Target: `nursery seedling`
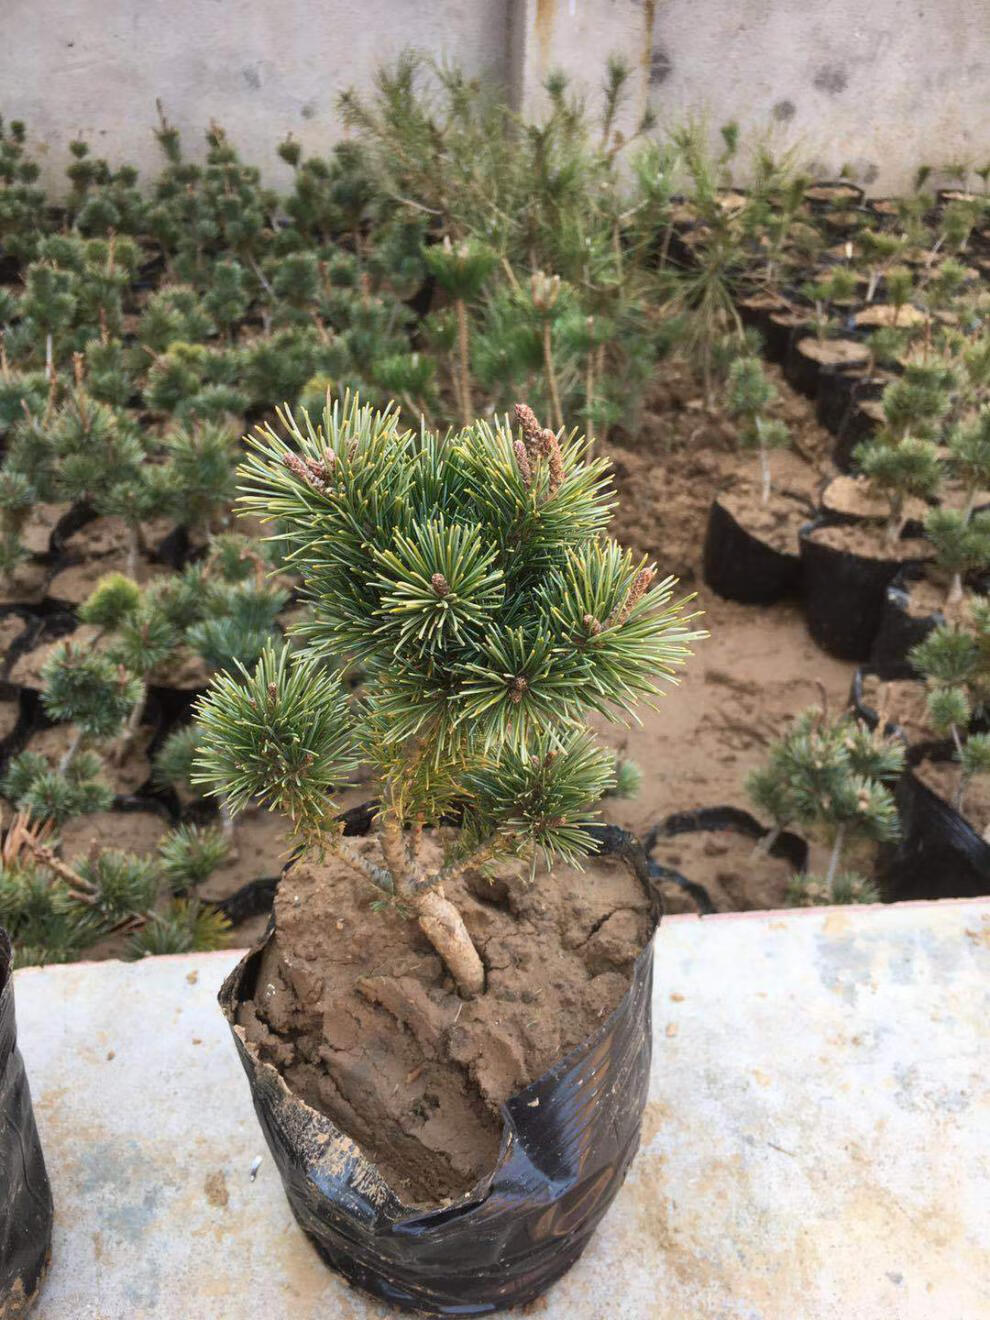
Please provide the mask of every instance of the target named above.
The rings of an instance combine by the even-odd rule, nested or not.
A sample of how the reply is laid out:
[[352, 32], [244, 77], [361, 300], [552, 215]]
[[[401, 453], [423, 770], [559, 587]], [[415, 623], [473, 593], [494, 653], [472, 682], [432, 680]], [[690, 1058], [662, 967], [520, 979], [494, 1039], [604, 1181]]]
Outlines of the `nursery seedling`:
[[766, 415], [777, 398], [777, 391], [766, 375], [758, 357], [742, 357], [733, 362], [729, 372], [727, 395], [727, 409], [740, 423], [739, 439], [743, 446], [758, 451], [761, 475], [762, 504], [768, 504], [771, 489], [770, 451], [788, 446], [790, 437], [786, 423]]
[[[463, 241], [454, 246], [448, 236], [442, 245], [428, 248], [423, 252], [427, 267], [454, 302], [457, 326], [458, 374], [456, 380], [462, 423], [466, 428], [471, 424], [474, 414], [470, 359], [470, 330], [469, 307], [479, 296], [496, 263], [496, 254], [478, 241]], [[551, 307], [556, 295], [553, 281], [546, 281], [545, 277], [534, 275], [534, 281], [540, 280], [539, 287], [534, 283], [533, 306]]]
[[841, 869], [845, 847], [857, 837], [878, 842], [894, 839], [898, 831], [897, 811], [888, 783], [900, 774], [905, 760], [902, 744], [873, 731], [846, 714], [831, 720], [822, 709], [811, 708], [798, 717], [787, 734], [771, 746], [766, 766], [748, 777], [746, 788], [755, 805], [770, 816], [775, 824], [761, 845], [766, 851], [784, 828], [793, 822], [809, 831], [821, 833], [832, 842], [828, 867], [822, 883], [826, 893], [831, 893]]
[[[513, 854], [575, 861], [592, 848], [582, 827], [612, 778], [613, 760], [581, 725], [587, 711], [629, 711], [637, 698], [657, 695], [659, 678], [676, 672], [696, 636], [669, 580], [654, 586], [655, 572], [603, 536], [610, 507], [604, 463], [583, 461], [584, 442], [543, 429], [527, 407], [517, 407], [518, 430], [477, 422], [449, 439], [403, 431], [393, 411], [376, 412], [349, 399], [326, 408], [320, 428], [283, 416], [288, 442], [270, 427], [258, 433], [243, 472], [245, 508], [276, 519], [313, 607], [305, 655], [267, 648], [254, 672], [220, 677], [196, 710], [204, 735], [198, 779], [238, 810], [254, 798], [283, 809], [304, 841], [331, 849], [382, 892], [410, 909], [465, 995], [479, 994], [485, 981], [480, 957], [443, 884], [456, 872]], [[383, 786], [376, 822], [377, 857], [364, 854], [343, 838], [328, 795], [363, 757], [371, 761]], [[464, 823], [437, 866], [424, 860], [421, 833], [456, 808]], [[359, 659], [365, 670], [362, 701], [353, 705], [325, 661], [341, 655]]]
[[82, 955], [87, 946], [111, 934], [137, 931], [124, 955], [137, 958], [149, 952], [168, 953], [209, 950], [222, 946], [229, 924], [216, 910], [191, 900], [171, 901], [160, 913], [155, 911], [162, 887], [186, 889], [204, 881], [224, 857], [216, 833], [188, 828], [174, 831], [161, 843], [158, 860], [114, 849], [94, 850], [85, 858], [69, 864], [60, 858], [52, 823], [36, 823], [20, 812], [10, 824], [0, 855], [0, 922], [13, 935], [16, 966], [68, 961]]
[[925, 518], [925, 531], [935, 548], [937, 566], [949, 581], [946, 599], [946, 607], [956, 606], [963, 598], [963, 581], [966, 574], [990, 563], [990, 510], [968, 515], [964, 512], [945, 508], [934, 508]]
[[971, 626], [965, 628], [947, 624], [940, 625], [922, 642], [913, 647], [909, 656], [911, 663], [929, 684], [928, 706], [929, 716], [935, 731], [951, 738], [960, 770], [955, 799], [956, 810], [963, 812], [966, 789], [974, 776], [990, 773], [990, 736], [970, 730], [973, 718], [986, 712], [990, 691], [990, 607], [984, 599], [973, 603]]
[[847, 267], [839, 265], [832, 268], [826, 276], [807, 286], [804, 291], [814, 304], [814, 321], [817, 337], [820, 342], [824, 340], [833, 324], [832, 319], [836, 306], [851, 303], [856, 296], [858, 284], [856, 274]]
[[886, 524], [886, 545], [892, 552], [903, 530], [906, 502], [910, 497], [925, 498], [935, 495], [942, 477], [938, 451], [931, 438], [951, 405], [950, 391], [955, 381], [953, 373], [940, 364], [911, 363], [907, 365], [903, 376], [885, 389], [882, 402], [885, 424], [877, 437], [860, 445], [855, 452], [856, 461], [873, 488], [888, 501], [889, 512]]

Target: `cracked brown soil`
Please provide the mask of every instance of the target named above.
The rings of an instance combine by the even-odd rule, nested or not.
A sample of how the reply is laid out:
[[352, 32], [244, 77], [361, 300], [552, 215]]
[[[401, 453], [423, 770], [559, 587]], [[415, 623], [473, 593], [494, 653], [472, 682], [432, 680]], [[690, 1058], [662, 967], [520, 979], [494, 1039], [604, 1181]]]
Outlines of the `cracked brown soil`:
[[[471, 874], [446, 886], [447, 895], [457, 905], [487, 967], [487, 992], [471, 1002], [459, 998], [439, 959], [413, 920], [394, 907], [370, 911], [377, 892], [341, 861], [302, 862], [287, 872], [276, 897], [276, 934], [262, 958], [254, 999], [241, 1005], [237, 1020], [263, 1059], [277, 1067], [294, 1093], [329, 1117], [361, 1147], [407, 1204], [437, 1204], [467, 1191], [496, 1164], [502, 1129], [498, 1107], [582, 1041], [614, 1010], [628, 986], [633, 964], [652, 931], [649, 900], [635, 876], [617, 859], [591, 861], [583, 872], [561, 867], [530, 882], [528, 867], [505, 867], [492, 882]], [[378, 845], [371, 838], [361, 846], [372, 852]]]

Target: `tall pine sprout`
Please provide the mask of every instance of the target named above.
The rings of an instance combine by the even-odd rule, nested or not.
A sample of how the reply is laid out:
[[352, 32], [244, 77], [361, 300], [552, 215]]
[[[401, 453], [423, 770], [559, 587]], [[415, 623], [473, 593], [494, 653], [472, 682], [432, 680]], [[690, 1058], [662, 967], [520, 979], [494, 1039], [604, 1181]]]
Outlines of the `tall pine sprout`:
[[[275, 521], [312, 605], [303, 654], [267, 648], [254, 672], [221, 675], [197, 709], [203, 736], [197, 778], [237, 810], [254, 798], [286, 811], [304, 842], [328, 848], [413, 914], [466, 996], [483, 990], [484, 969], [459, 913], [444, 893], [445, 880], [467, 867], [513, 855], [576, 861], [594, 847], [583, 827], [613, 778], [614, 760], [587, 731], [586, 718], [594, 710], [613, 718], [658, 695], [660, 681], [673, 678], [699, 633], [690, 631], [684, 601], [674, 602], [672, 578], [655, 584], [654, 573], [604, 534], [613, 504], [604, 461], [585, 462], [586, 441], [542, 428], [528, 407], [516, 406], [518, 429], [478, 422], [446, 437], [404, 430], [392, 409], [378, 412], [349, 399], [327, 406], [320, 427], [282, 415], [288, 441], [270, 427], [256, 433], [243, 473], [243, 511]], [[342, 836], [331, 794], [360, 760], [372, 764], [382, 787], [375, 827], [378, 853], [362, 852]], [[463, 823], [437, 863], [427, 860], [422, 833], [457, 812]], [[349, 698], [335, 670], [358, 659], [365, 675], [361, 699]]]

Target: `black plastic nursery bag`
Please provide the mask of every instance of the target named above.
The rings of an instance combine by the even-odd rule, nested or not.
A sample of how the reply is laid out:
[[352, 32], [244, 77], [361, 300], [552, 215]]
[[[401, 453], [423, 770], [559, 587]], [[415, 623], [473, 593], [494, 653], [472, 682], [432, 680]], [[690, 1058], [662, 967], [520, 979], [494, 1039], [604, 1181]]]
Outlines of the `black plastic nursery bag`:
[[[323, 1115], [291, 1093], [276, 1068], [259, 1060], [235, 1022], [238, 1003], [251, 997], [264, 944], [247, 955], [224, 983], [219, 997], [250, 1084], [255, 1107], [296, 1218], [327, 1263], [354, 1284], [395, 1307], [441, 1316], [484, 1316], [534, 1299], [569, 1269], [583, 1251], [622, 1184], [638, 1146], [651, 1062], [653, 938], [636, 961], [630, 986], [615, 1011], [592, 1036], [502, 1107], [504, 1128], [496, 1170], [460, 1201], [427, 1212], [403, 1204], [356, 1144]], [[637, 844], [636, 871], [647, 877], [646, 861]], [[629, 835], [622, 844], [604, 850], [628, 851]]]
[[53, 1207], [51, 1193], [33, 1112], [30, 1091], [21, 1055], [17, 1047], [10, 941], [6, 932], [0, 927], [0, 1320], [18, 1320], [29, 1313], [46, 1273], [50, 1251]]

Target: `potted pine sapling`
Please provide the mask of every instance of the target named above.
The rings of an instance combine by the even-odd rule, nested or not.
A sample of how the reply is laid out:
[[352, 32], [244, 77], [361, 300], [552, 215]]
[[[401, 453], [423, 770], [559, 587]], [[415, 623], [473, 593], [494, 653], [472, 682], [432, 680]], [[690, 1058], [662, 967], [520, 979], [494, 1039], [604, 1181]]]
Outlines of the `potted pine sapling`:
[[456, 319], [457, 371], [453, 379], [454, 392], [461, 423], [465, 427], [471, 425], [474, 415], [471, 369], [470, 324], [470, 306], [477, 300], [497, 261], [496, 252], [474, 239], [453, 243], [445, 236], [444, 243], [424, 248], [423, 257], [427, 268], [453, 302]]
[[71, 639], [55, 647], [42, 668], [42, 705], [51, 720], [70, 725], [69, 740], [56, 764], [40, 752], [27, 749], [12, 759], [3, 781], [4, 793], [16, 806], [40, 820], [53, 820], [59, 825], [74, 816], [108, 809], [114, 797], [110, 786], [98, 777], [104, 765], [98, 751], [120, 734], [133, 709], [142, 696], [141, 680], [101, 652], [73, 643]]
[[890, 884], [894, 898], [964, 897], [985, 893], [990, 870], [990, 795], [987, 791], [990, 773], [990, 737], [987, 733], [987, 713], [990, 706], [990, 604], [984, 599], [972, 600], [966, 627], [944, 623], [910, 651], [910, 663], [926, 682], [928, 726], [942, 741], [932, 740], [917, 747], [912, 766], [901, 782], [899, 797], [906, 832], [890, 868]]
[[873, 661], [880, 669], [905, 662], [908, 650], [946, 619], [963, 620], [968, 613], [970, 594], [966, 587], [982, 585], [981, 578], [990, 567], [990, 470], [990, 409], [983, 409], [978, 415], [951, 428], [944, 453], [947, 473], [938, 490], [939, 503], [924, 516], [924, 532], [934, 551], [934, 561], [922, 573], [912, 569], [901, 573], [888, 589]]
[[162, 447], [166, 461], [156, 483], [164, 498], [164, 506], [179, 525], [189, 530], [196, 541], [203, 542], [225, 525], [236, 493], [235, 467], [239, 449], [239, 435], [223, 422], [204, 421], [172, 428], [163, 436]]
[[798, 532], [806, 519], [806, 510], [794, 499], [779, 494], [771, 503], [770, 452], [787, 446], [791, 438], [786, 423], [769, 413], [779, 394], [756, 356], [735, 357], [729, 368], [726, 397], [727, 412], [737, 420], [739, 445], [758, 454], [760, 477], [755, 495], [752, 484], [744, 479], [714, 500], [710, 509], [703, 553], [703, 570], [706, 583], [724, 597], [750, 603], [772, 603], [797, 587], [799, 576]]
[[[694, 633], [672, 586], [604, 535], [612, 504], [603, 460], [584, 462], [585, 441], [542, 428], [528, 407], [516, 407], [518, 430], [477, 422], [448, 437], [402, 430], [397, 415], [346, 401], [327, 406], [320, 426], [283, 415], [284, 434], [260, 429], [242, 471], [245, 511], [275, 520], [311, 606], [304, 653], [268, 647], [254, 671], [224, 674], [196, 707], [202, 738], [198, 779], [237, 811], [255, 799], [286, 813], [306, 856], [287, 872], [276, 897], [274, 935], [229, 977], [221, 998], [280, 1164], [293, 1207], [331, 1265], [395, 1305], [478, 1315], [534, 1297], [573, 1263], [625, 1174], [645, 1096], [649, 1030], [642, 990], [653, 920], [630, 837], [588, 828], [615, 765], [583, 723], [591, 711], [613, 716], [654, 695], [685, 660]], [[332, 795], [362, 759], [375, 768], [380, 794], [361, 821], [338, 818]], [[559, 1104], [579, 1078], [584, 1090], [581, 1172], [566, 1158], [545, 1175], [545, 1145], [566, 1150], [577, 1136]], [[351, 1013], [359, 1037], [377, 1042], [376, 1081], [358, 1060], [359, 1038], [320, 1027]], [[339, 658], [359, 660], [365, 674], [360, 699], [349, 698], [335, 669]], [[566, 1232], [550, 1245], [544, 1227], [552, 1206], [571, 1204]], [[573, 871], [604, 839], [620, 850]], [[303, 1030], [310, 1069], [283, 1033]], [[614, 1071], [622, 1038], [622, 1081]], [[402, 1091], [401, 1115], [388, 1097]]]
[[835, 265], [822, 279], [804, 288], [805, 294], [813, 300], [815, 335], [800, 337], [791, 352], [784, 359], [784, 372], [795, 389], [815, 400], [824, 382], [838, 371], [864, 367], [869, 361], [869, 348], [863, 341], [843, 333], [849, 323], [849, 315], [858, 293], [858, 276], [846, 265]]
[[932, 544], [918, 536], [904, 536], [909, 520], [925, 516], [927, 500], [935, 498], [945, 473], [934, 438], [940, 433], [940, 422], [950, 408], [954, 375], [938, 362], [908, 364], [903, 376], [886, 388], [882, 399], [884, 424], [875, 437], [859, 445], [854, 454], [861, 473], [860, 479], [838, 478], [825, 490], [824, 502], [830, 518], [802, 529], [801, 546], [806, 611], [810, 632], [819, 644], [840, 658], [863, 661], [869, 658], [880, 624], [888, 587], [898, 573], [931, 558]]
[[778, 397], [778, 392], [769, 380], [759, 359], [754, 357], [742, 357], [733, 362], [729, 370], [727, 394], [727, 411], [739, 424], [739, 441], [743, 448], [756, 451], [759, 460], [761, 503], [765, 506], [769, 502], [771, 490], [770, 452], [789, 445], [790, 437], [786, 423], [767, 414]]
[[857, 842], [886, 843], [898, 837], [898, 816], [890, 784], [903, 772], [904, 745], [846, 714], [832, 720], [822, 709], [812, 708], [799, 715], [786, 735], [771, 746], [766, 765], [748, 777], [747, 790], [756, 807], [774, 822], [763, 843], [767, 848], [785, 827], [792, 824], [829, 844], [829, 859], [824, 877], [794, 875], [788, 893], [788, 901], [798, 905], [876, 901], [879, 893], [870, 879], [844, 865], [848, 849]]
[[949, 614], [955, 611], [964, 603], [964, 580], [967, 574], [990, 567], [990, 509], [967, 516], [963, 511], [946, 508], [934, 508], [925, 518], [925, 533], [934, 546], [936, 570], [947, 583], [943, 609]]

